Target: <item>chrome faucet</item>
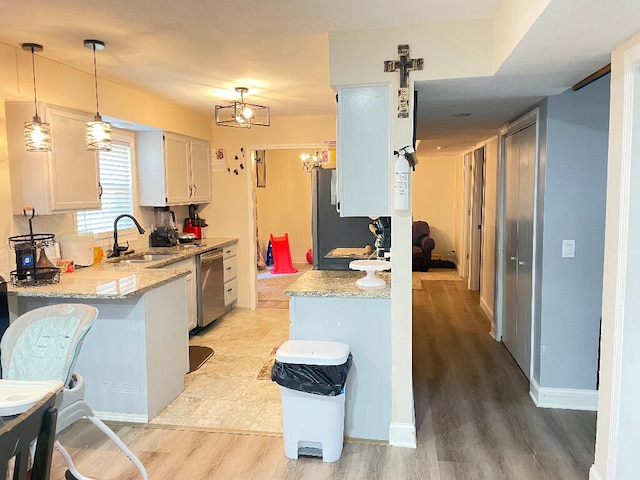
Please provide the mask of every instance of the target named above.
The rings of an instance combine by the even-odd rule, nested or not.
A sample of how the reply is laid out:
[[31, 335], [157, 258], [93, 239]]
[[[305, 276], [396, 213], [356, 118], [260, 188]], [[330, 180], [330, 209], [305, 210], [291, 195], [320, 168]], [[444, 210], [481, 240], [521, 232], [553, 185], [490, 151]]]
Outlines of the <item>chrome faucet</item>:
[[137, 228], [140, 234], [144, 234], [145, 231], [136, 219], [132, 215], [126, 214], [122, 214], [117, 217], [114, 221], [114, 242], [113, 249], [109, 257], [119, 257], [121, 252], [127, 251], [129, 247], [129, 243], [125, 246], [118, 246], [118, 232], [117, 225], [119, 220], [124, 217], [128, 217], [133, 221]]

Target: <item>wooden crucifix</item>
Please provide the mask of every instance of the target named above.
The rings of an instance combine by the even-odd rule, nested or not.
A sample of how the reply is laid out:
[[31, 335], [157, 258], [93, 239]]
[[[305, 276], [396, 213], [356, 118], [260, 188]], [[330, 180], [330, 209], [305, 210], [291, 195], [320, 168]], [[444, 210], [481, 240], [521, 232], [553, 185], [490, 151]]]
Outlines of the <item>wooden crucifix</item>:
[[409, 75], [410, 71], [423, 70], [424, 62], [424, 58], [412, 59], [409, 56], [409, 44], [402, 44], [398, 46], [398, 60], [390, 60], [384, 61], [384, 72], [399, 72], [400, 83], [400, 87], [398, 91], [398, 118], [409, 118]]

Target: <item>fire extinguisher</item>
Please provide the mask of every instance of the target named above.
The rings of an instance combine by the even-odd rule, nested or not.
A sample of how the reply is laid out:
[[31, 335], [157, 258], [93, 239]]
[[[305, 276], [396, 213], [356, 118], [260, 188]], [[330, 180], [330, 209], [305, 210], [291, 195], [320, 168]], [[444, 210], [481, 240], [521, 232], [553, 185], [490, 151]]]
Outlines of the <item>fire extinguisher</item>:
[[394, 199], [394, 209], [400, 211], [404, 211], [409, 209], [410, 183], [410, 175], [411, 169], [415, 170], [415, 165], [417, 164], [417, 160], [414, 155], [415, 150], [410, 146], [406, 146], [393, 153], [397, 155], [395, 163]]

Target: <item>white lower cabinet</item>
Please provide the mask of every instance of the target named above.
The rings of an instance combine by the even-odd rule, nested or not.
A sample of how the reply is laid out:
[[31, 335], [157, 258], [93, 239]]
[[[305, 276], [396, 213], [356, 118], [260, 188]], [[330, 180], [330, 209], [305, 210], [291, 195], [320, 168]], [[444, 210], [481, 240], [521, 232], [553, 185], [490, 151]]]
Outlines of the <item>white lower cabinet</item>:
[[190, 258], [174, 263], [173, 263], [161, 268], [170, 269], [188, 269], [191, 273], [188, 274], [186, 278], [186, 295], [187, 299], [186, 304], [186, 315], [187, 330], [189, 331], [193, 329], [197, 326], [197, 287], [195, 277], [195, 257], [190, 257]]
[[223, 248], [224, 282], [224, 290], [225, 308], [227, 312], [236, 306], [238, 297], [237, 274], [237, 242], [228, 245]]

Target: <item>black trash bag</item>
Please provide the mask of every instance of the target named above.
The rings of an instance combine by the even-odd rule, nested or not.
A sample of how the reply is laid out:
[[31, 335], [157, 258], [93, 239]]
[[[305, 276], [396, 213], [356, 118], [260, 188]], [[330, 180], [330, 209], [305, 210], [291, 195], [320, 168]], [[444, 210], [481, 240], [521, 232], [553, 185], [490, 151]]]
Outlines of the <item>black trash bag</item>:
[[343, 391], [350, 368], [352, 364], [352, 355], [350, 353], [345, 363], [340, 365], [318, 365], [304, 364], [284, 363], [276, 360], [272, 369], [271, 379], [283, 387], [302, 392], [326, 396], [333, 396], [340, 395]]

